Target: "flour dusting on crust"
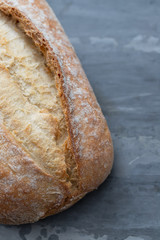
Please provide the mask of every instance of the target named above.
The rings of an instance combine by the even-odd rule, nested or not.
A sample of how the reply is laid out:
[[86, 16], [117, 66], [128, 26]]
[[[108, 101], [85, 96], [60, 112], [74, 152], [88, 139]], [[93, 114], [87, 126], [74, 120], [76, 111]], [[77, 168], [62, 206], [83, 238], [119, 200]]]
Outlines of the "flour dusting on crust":
[[[108, 173], [104, 167], [103, 161], [107, 161], [103, 158], [109, 159], [108, 158], [112, 159], [113, 152], [111, 139], [109, 131], [106, 125], [106, 122], [89, 83], [78, 59], [73, 49], [73, 48], [64, 32], [62, 27], [51, 9], [45, 1], [41, 0], [34, 1], [30, 0], [17, 0], [13, 1], [9, 0], [3, 0], [3, 2], [9, 6], [15, 7], [30, 20], [32, 25], [34, 25], [47, 41], [57, 59], [60, 66], [63, 77], [61, 82], [63, 89], [63, 93], [65, 96], [65, 100], [68, 107], [66, 112], [68, 116], [67, 118], [71, 127], [70, 130], [74, 153], [79, 165], [81, 178], [85, 189], [85, 179], [90, 178], [90, 185], [92, 186], [96, 178], [97, 168], [101, 169], [103, 178], [96, 183], [97, 185], [104, 180]], [[108, 161], [108, 169], [110, 169], [112, 160]], [[88, 174], [88, 167], [90, 170], [90, 176]], [[98, 138], [98, 144], [96, 143]], [[89, 181], [87, 181], [88, 186]]]

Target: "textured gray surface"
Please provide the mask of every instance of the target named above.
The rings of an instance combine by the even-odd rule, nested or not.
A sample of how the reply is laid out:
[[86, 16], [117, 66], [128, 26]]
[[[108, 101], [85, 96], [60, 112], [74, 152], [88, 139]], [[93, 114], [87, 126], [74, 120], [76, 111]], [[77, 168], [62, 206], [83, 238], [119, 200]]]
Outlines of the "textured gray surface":
[[90, 194], [70, 209], [58, 215], [50, 217], [35, 224], [16, 227], [0, 226], [0, 240], [41, 240], [45, 239], [54, 240], [160, 240], [160, 234], [160, 123], [160, 53], [160, 27], [159, 23], [160, 15], [160, 0], [60, 0], [48, 1], [55, 11], [77, 52], [108, 122], [113, 137], [115, 150], [115, 161], [112, 173], [106, 182], [96, 191]]

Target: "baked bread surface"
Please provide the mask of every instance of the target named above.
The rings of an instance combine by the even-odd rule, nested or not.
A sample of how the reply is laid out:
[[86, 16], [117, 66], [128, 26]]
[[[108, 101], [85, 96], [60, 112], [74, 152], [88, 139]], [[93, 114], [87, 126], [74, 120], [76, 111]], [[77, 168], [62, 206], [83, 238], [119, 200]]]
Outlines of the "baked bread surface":
[[0, 172], [0, 222], [8, 224], [19, 224], [33, 222], [45, 217], [59, 212], [71, 206], [88, 192], [96, 188], [103, 182], [110, 172], [113, 160], [113, 145], [107, 124], [84, 72], [78, 59], [62, 28], [54, 14], [45, 1], [41, 0], [20, 0], [14, 1], [0, 0], [0, 124], [0, 159], [1, 163]]

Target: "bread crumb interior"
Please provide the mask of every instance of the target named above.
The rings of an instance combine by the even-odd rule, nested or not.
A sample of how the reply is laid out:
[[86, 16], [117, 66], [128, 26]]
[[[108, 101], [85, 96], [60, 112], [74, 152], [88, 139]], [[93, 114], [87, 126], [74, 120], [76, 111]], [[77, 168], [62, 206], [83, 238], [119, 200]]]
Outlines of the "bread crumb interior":
[[14, 136], [16, 139], [22, 146], [32, 157], [37, 164], [50, 172], [56, 172], [56, 174], [63, 175], [66, 169], [65, 154], [65, 147], [68, 135], [66, 127], [66, 124], [60, 101], [55, 84], [55, 78], [51, 72], [46, 67], [44, 58], [42, 55], [34, 45], [32, 40], [28, 38], [18, 26], [18, 23], [1, 13], [0, 14], [0, 120]]

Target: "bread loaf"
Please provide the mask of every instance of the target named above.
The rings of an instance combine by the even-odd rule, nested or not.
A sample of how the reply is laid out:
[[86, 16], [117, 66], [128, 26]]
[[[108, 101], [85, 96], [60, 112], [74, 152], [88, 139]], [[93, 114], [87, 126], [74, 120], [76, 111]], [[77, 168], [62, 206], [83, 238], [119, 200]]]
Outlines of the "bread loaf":
[[0, 223], [7, 224], [20, 224], [34, 222], [68, 208], [89, 192], [98, 187], [110, 173], [113, 160], [113, 148], [110, 133], [104, 117], [80, 63], [60, 24], [51, 9], [44, 0], [0, 0]]

